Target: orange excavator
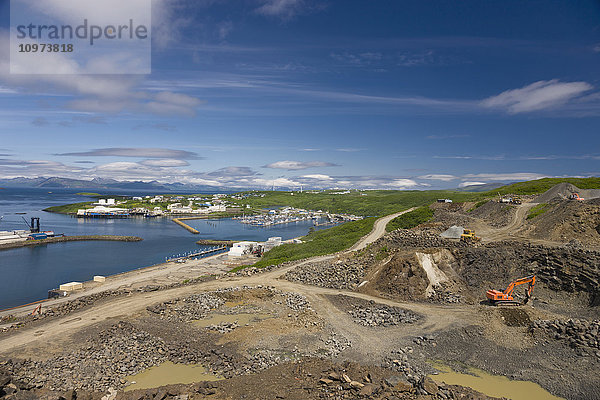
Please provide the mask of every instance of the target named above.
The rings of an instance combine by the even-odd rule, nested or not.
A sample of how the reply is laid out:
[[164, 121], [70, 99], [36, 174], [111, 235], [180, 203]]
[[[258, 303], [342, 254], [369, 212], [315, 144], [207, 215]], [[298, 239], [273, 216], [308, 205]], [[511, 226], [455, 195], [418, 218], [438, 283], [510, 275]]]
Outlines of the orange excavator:
[[527, 303], [532, 295], [536, 279], [535, 275], [531, 275], [514, 281], [510, 283], [506, 289], [502, 291], [492, 289], [487, 291], [486, 295], [489, 301], [493, 305], [519, 305], [520, 303], [515, 300], [512, 295], [513, 291], [515, 287], [524, 284], [529, 284], [526, 293], [526, 297], [523, 304]]
[[574, 192], [569, 197], [570, 200], [582, 201], [586, 200], [584, 198], [580, 197], [578, 193]]

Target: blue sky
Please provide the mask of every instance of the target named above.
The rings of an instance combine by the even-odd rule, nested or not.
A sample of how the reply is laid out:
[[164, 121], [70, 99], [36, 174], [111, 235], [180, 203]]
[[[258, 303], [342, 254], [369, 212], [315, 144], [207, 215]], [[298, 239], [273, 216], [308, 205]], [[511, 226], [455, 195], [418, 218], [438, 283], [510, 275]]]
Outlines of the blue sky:
[[154, 0], [153, 7], [152, 75], [11, 75], [8, 71], [9, 0], [0, 0], [0, 177], [60, 176], [87, 179], [97, 177], [131, 180], [174, 181], [232, 187], [294, 186], [406, 189], [449, 188], [475, 183], [506, 182], [550, 176], [600, 176], [600, 1], [545, 1], [261, 0]]

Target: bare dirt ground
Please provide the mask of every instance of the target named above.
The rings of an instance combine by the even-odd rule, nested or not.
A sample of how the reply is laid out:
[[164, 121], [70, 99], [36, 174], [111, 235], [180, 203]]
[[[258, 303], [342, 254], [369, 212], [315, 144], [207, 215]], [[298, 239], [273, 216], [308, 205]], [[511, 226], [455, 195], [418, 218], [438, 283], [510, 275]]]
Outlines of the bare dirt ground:
[[[600, 377], [594, 373], [600, 365], [600, 299], [598, 287], [600, 253], [568, 247], [547, 247], [558, 243], [551, 238], [526, 236], [527, 216], [534, 203], [526, 203], [504, 211], [493, 204], [471, 216], [470, 205], [454, 205], [455, 209], [443, 211], [436, 227], [385, 233], [385, 226], [396, 214], [377, 220], [372, 232], [348, 251], [291, 263], [263, 271], [247, 271], [236, 274], [221, 273], [231, 268], [221, 256], [184, 265], [163, 265], [108, 279], [106, 286], [90, 287], [75, 300], [83, 304], [46, 318], [30, 319], [0, 335], [0, 379], [2, 392], [38, 396], [60, 393], [66, 398], [76, 398], [66, 390], [76, 389], [78, 398], [120, 398], [313, 399], [334, 398], [411, 399], [488, 398], [468, 388], [435, 383], [425, 376], [435, 371], [429, 362], [440, 359], [459, 370], [472, 366], [511, 378], [536, 382], [553, 394], [570, 399], [600, 399]], [[136, 373], [165, 362], [200, 364], [224, 380], [123, 392]], [[489, 287], [499, 288], [529, 272], [539, 276], [532, 304], [507, 309], [480, 303]], [[439, 238], [436, 232], [448, 225], [468, 222], [485, 239], [475, 247]], [[88, 302], [84, 300], [109, 288], [120, 292]], [[181, 286], [179, 282], [218, 272], [217, 278], [194, 280]], [[45, 312], [69, 303], [44, 304]], [[212, 325], [199, 326], [195, 321], [217, 321]]]

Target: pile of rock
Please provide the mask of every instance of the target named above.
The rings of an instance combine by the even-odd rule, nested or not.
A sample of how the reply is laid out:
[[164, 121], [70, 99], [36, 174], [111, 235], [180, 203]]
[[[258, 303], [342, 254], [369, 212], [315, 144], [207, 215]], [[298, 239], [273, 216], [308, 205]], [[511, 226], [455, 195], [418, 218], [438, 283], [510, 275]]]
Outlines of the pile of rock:
[[387, 327], [413, 323], [419, 320], [419, 316], [405, 309], [375, 303], [367, 306], [361, 305], [354, 305], [353, 309], [347, 312], [352, 316], [355, 323], [369, 327]]
[[225, 322], [223, 322], [219, 324], [215, 324], [207, 326], [206, 328], [223, 334], [228, 333], [234, 330], [240, 326], [237, 321], [231, 323]]
[[201, 319], [206, 317], [209, 312], [222, 306], [225, 302], [222, 298], [210, 293], [200, 293], [181, 299], [170, 301], [153, 306], [147, 307], [147, 310], [158, 315], [162, 318], [170, 322], [187, 322]]
[[418, 336], [414, 338], [413, 337], [413, 342], [418, 345], [420, 346], [433, 345], [435, 348], [436, 344], [435, 341], [435, 337], [432, 335], [425, 335], [423, 336]]
[[341, 352], [351, 347], [352, 347], [352, 342], [345, 337], [336, 333], [336, 332], [332, 330], [329, 335], [324, 341], [325, 349], [330, 357], [334, 358], [338, 356]]
[[[600, 349], [600, 320], [590, 321], [575, 319], [570, 319], [566, 320], [538, 320], [531, 322], [530, 329], [534, 334], [541, 330], [548, 334], [557, 340], [565, 340], [572, 348], [583, 348], [587, 347], [593, 349]], [[600, 351], [596, 353], [600, 358]]]
[[389, 248], [441, 248], [464, 247], [468, 245], [467, 244], [457, 241], [441, 238], [437, 232], [426, 230], [414, 230], [398, 229], [387, 234], [376, 242], [375, 243], [376, 246], [386, 246]]
[[133, 327], [129, 323], [120, 322], [99, 335], [84, 347], [64, 355], [56, 356], [44, 361], [25, 360], [8, 362], [5, 367], [13, 376], [17, 376], [32, 387], [44, 387], [50, 390], [60, 390], [81, 389], [93, 391], [104, 391], [112, 387], [121, 387], [126, 383], [122, 378], [142, 371], [152, 366], [157, 365], [169, 358], [170, 349], [163, 341]]
[[296, 312], [301, 312], [313, 310], [309, 302], [306, 297], [300, 294], [291, 292], [286, 292], [281, 294], [285, 297], [285, 303], [287, 307]]
[[340, 289], [354, 289], [362, 280], [366, 273], [366, 265], [365, 260], [358, 258], [348, 258], [335, 261], [330, 260], [303, 264], [285, 274], [284, 278], [289, 281], [312, 285], [322, 287]]

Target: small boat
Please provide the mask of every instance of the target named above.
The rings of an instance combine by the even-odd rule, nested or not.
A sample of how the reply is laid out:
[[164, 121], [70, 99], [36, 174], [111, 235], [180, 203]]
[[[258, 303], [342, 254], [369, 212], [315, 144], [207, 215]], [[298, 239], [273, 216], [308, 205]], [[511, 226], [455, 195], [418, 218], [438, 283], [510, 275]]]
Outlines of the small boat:
[[18, 215], [25, 215], [28, 213], [24, 212], [18, 212], [14, 214]]

